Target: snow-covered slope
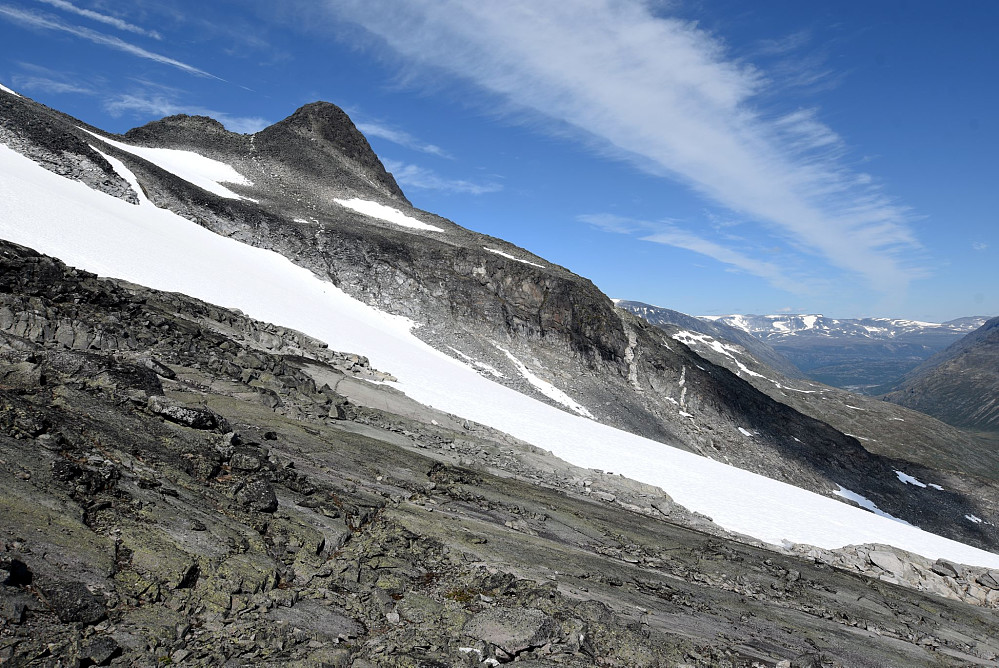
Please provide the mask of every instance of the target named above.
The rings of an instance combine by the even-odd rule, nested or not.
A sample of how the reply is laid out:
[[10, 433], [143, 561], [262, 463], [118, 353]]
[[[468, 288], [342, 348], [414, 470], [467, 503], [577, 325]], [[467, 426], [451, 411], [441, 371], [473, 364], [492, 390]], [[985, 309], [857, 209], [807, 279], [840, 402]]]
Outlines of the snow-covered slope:
[[416, 400], [505, 431], [579, 465], [608, 470], [660, 486], [681, 504], [710, 516], [721, 526], [774, 543], [785, 541], [831, 547], [870, 542], [888, 543], [930, 557], [944, 557], [965, 563], [999, 567], [999, 555], [976, 549], [798, 488], [630, 434], [544, 404], [480, 376], [474, 368], [431, 348], [411, 334], [411, 322], [373, 309], [274, 252], [252, 247], [210, 232], [181, 217], [151, 205], [121, 162], [107, 158], [141, 195], [138, 207], [50, 173], [7, 147], [0, 144], [0, 236], [57, 257], [80, 268], [161, 289], [181, 292], [215, 303], [239, 309], [256, 318], [295, 328], [328, 342], [333, 348], [366, 354], [374, 365], [399, 377], [398, 387]]

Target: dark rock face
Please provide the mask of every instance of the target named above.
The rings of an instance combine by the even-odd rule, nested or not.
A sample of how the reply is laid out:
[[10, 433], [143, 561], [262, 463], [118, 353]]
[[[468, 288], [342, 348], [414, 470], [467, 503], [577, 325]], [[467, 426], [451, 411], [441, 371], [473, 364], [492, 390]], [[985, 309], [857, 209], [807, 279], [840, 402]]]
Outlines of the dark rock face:
[[[329, 350], [309, 337], [184, 297], [99, 279], [14, 245], [0, 243], [1, 305], [14, 315], [0, 331], [0, 371], [28, 363], [41, 372], [17, 375], [18, 385], [0, 384], [0, 516], [0, 659], [13, 665], [252, 665], [461, 666], [514, 662], [527, 666], [786, 665], [793, 661], [848, 666], [956, 666], [999, 659], [993, 608], [999, 605], [994, 571], [933, 563], [880, 545], [841, 551], [767, 549], [727, 534], [646, 485], [568, 465], [498, 432], [422, 406], [364, 379], [387, 377], [358, 356]], [[223, 416], [232, 431], [220, 433], [166, 420], [149, 408], [150, 396]], [[151, 358], [172, 372], [156, 374], [143, 363]], [[62, 323], [74, 336], [59, 337], [53, 323]], [[329, 417], [336, 404], [345, 407], [343, 419]], [[136, 373], [104, 373], [126, 365]]]
[[105, 618], [107, 614], [102, 598], [94, 594], [81, 582], [50, 582], [43, 586], [42, 591], [49, 604], [60, 620], [64, 622], [76, 622], [86, 625], [93, 625]]
[[928, 360], [910, 373], [884, 398], [888, 401], [926, 413], [952, 425], [973, 430], [999, 433], [999, 318], [993, 318], [975, 331]]

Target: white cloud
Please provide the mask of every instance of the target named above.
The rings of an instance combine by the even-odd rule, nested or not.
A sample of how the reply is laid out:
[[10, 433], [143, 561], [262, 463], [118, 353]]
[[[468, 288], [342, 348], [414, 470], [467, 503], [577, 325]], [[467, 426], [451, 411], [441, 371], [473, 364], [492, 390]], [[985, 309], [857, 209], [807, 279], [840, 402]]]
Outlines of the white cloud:
[[87, 86], [75, 82], [55, 79], [42, 76], [15, 76], [14, 79], [16, 85], [25, 90], [57, 94], [65, 94], [69, 93], [73, 94], [96, 95], [97, 91]]
[[387, 170], [391, 172], [398, 183], [402, 186], [419, 189], [478, 195], [496, 192], [502, 190], [502, 185], [494, 182], [482, 184], [460, 179], [450, 179], [442, 176], [432, 170], [420, 166], [384, 159], [383, 162]]
[[641, 240], [684, 249], [709, 257], [734, 269], [763, 278], [776, 287], [794, 293], [800, 294], [811, 291], [814, 281], [802, 276], [790, 276], [786, 268], [772, 262], [759, 260], [748, 254], [745, 248], [737, 249], [682, 229], [676, 221], [667, 220], [659, 221], [637, 220], [613, 214], [587, 214], [578, 216], [579, 220], [604, 231], [622, 234], [635, 235]]
[[432, 144], [426, 144], [410, 134], [401, 130], [390, 128], [384, 125], [375, 123], [358, 123], [357, 127], [363, 134], [380, 138], [410, 149], [444, 158], [452, 158], [449, 154], [441, 148]]
[[983, 242], [973, 242], [972, 245], [973, 250], [978, 251], [984, 251], [988, 249], [989, 245]]
[[121, 30], [154, 38], [158, 40], [162, 39], [161, 35], [155, 31], [145, 29], [116, 17], [79, 7], [65, 0], [35, 0], [38, 2], [100, 22], [112, 26]]
[[[883, 194], [870, 176], [856, 173], [846, 161], [843, 141], [820, 121], [815, 110], [798, 111], [775, 118], [761, 109], [760, 96], [768, 92], [766, 74], [732, 57], [721, 41], [689, 22], [658, 16], [643, 0], [510, 0], [500, 3], [465, 0], [328, 0], [325, 6], [336, 19], [356, 22], [388, 44], [408, 66], [422, 72], [443, 72], [469, 82], [490, 93], [513, 110], [528, 110], [569, 125], [659, 174], [667, 174], [746, 219], [764, 225], [795, 248], [821, 257], [841, 270], [862, 277], [873, 288], [888, 293], [903, 291], [920, 270], [914, 268], [921, 250], [907, 222], [908, 211]], [[728, 256], [748, 268], [753, 262]], [[767, 272], [766, 262], [756, 269]]]
[[193, 75], [223, 81], [223, 79], [203, 70], [178, 60], [148, 50], [114, 36], [105, 34], [85, 27], [66, 23], [53, 15], [40, 13], [0, 4], [0, 18], [5, 18], [16, 23], [36, 28], [68, 33], [96, 44], [103, 45], [145, 59], [173, 67]]
[[227, 113], [196, 106], [179, 104], [164, 95], [121, 94], [108, 99], [104, 106], [110, 115], [119, 116], [126, 112], [158, 118], [177, 114], [200, 115], [209, 116], [219, 121], [230, 131], [242, 133], [255, 133], [271, 124], [264, 118], [233, 116]]

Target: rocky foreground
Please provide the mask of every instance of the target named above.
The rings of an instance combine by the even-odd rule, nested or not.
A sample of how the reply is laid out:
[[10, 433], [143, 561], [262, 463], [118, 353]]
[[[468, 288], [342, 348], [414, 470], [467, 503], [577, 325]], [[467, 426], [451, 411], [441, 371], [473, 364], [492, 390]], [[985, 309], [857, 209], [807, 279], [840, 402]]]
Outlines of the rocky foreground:
[[356, 355], [331, 351], [311, 338], [179, 295], [101, 279], [15, 245], [1, 243], [0, 262], [0, 664], [49, 666], [134, 665], [475, 666], [514, 662], [527, 666], [897, 666], [998, 665], [999, 573], [926, 560], [876, 545], [837, 551], [771, 548], [727, 533], [653, 489], [607, 472], [579, 469], [495, 431], [419, 405], [391, 388], [391, 376]]

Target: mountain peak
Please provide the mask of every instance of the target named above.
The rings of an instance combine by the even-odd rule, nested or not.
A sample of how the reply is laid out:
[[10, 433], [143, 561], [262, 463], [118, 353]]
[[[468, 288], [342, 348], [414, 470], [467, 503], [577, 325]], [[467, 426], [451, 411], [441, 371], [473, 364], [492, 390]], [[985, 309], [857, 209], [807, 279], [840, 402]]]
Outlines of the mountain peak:
[[228, 131], [221, 122], [208, 116], [198, 115], [177, 114], [165, 117], [156, 121], [152, 121], [142, 126], [128, 130], [124, 135], [126, 139], [139, 142], [154, 140], [167, 136], [175, 138], [179, 136], [202, 135], [226, 135], [233, 134]]
[[[365, 137], [357, 128], [346, 112], [331, 102], [317, 101], [302, 106], [289, 116], [254, 135], [257, 148], [269, 150], [290, 160], [301, 162], [303, 167], [310, 170], [329, 170], [328, 162], [331, 156], [339, 156], [351, 162], [370, 178], [379, 183], [394, 197], [408, 203], [391, 174], [387, 172]], [[344, 165], [349, 172], [353, 170]]]
[[364, 162], [377, 159], [366, 138], [356, 127], [346, 112], [336, 105], [325, 101], [317, 101], [302, 106], [289, 116], [259, 133], [264, 134], [279, 128], [287, 129], [314, 140], [330, 143], [340, 152], [350, 158]]

